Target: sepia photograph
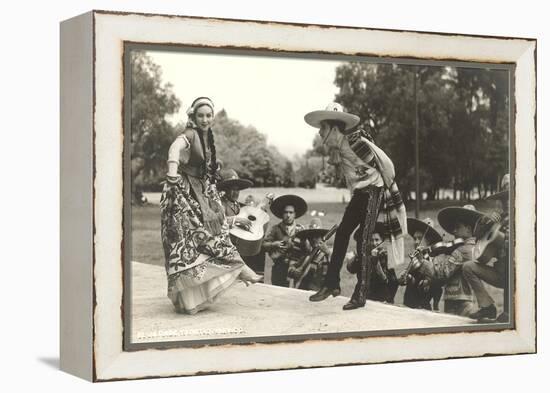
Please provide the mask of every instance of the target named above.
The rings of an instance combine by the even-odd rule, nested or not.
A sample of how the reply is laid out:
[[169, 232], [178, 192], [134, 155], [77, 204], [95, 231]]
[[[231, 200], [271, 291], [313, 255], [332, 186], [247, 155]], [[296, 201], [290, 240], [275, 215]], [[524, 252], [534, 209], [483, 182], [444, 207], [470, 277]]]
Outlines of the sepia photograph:
[[353, 56], [126, 43], [124, 47], [124, 341], [126, 350], [212, 344], [300, 341], [298, 340], [504, 330], [514, 328], [514, 209], [514, 64], [507, 64]]

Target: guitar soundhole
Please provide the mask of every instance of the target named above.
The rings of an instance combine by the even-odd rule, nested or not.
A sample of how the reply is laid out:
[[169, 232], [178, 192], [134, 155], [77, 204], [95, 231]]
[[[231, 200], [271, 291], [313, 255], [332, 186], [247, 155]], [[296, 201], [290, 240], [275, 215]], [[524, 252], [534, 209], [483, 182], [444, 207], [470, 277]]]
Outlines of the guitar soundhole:
[[256, 217], [251, 215], [249, 215], [248, 218], [250, 221], [255, 221], [256, 219]]

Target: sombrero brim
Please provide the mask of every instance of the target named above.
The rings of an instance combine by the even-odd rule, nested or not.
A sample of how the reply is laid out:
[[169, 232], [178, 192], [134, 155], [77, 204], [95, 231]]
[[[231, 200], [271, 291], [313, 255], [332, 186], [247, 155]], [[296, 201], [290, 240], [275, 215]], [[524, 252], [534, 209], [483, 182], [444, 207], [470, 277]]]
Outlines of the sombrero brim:
[[448, 207], [439, 211], [437, 218], [440, 226], [447, 232], [451, 235], [457, 221], [460, 221], [466, 224], [471, 225], [472, 229], [474, 228], [476, 223], [479, 218], [484, 215], [480, 212], [460, 207]]
[[[375, 227], [373, 233], [379, 233], [383, 238], [383, 234], [385, 229], [385, 225], [383, 222], [377, 221], [375, 225]], [[358, 241], [360, 236], [361, 236], [361, 232], [360, 229], [357, 229], [354, 234], [353, 237], [356, 242]]]
[[245, 179], [228, 179], [230, 180], [225, 180], [218, 183], [218, 189], [223, 190], [235, 187], [240, 190], [247, 189], [245, 188], [250, 188], [253, 184], [251, 180]]
[[314, 229], [307, 229], [296, 232], [295, 236], [301, 239], [307, 239], [317, 237], [323, 237], [327, 232], [328, 234], [328, 229], [325, 229], [318, 228]]
[[279, 218], [282, 218], [284, 209], [286, 206], [290, 205], [294, 206], [296, 214], [296, 218], [303, 216], [307, 210], [307, 204], [304, 199], [296, 195], [287, 194], [279, 197], [274, 200], [270, 207], [271, 210], [274, 215]]
[[327, 120], [333, 120], [342, 121], [345, 125], [345, 129], [348, 130], [358, 125], [361, 119], [356, 115], [344, 112], [335, 111], [317, 110], [319, 111], [314, 111], [307, 114], [304, 117], [305, 122], [311, 126], [317, 128], [321, 128], [321, 122]]
[[410, 236], [414, 236], [414, 233], [417, 232], [426, 233], [425, 236], [427, 242], [431, 244], [437, 242], [442, 241], [442, 237], [433, 227], [422, 221], [414, 218], [407, 218], [407, 229]]
[[508, 190], [504, 191], [501, 191], [491, 195], [485, 198], [487, 200], [496, 200], [509, 199], [509, 197], [510, 191]]

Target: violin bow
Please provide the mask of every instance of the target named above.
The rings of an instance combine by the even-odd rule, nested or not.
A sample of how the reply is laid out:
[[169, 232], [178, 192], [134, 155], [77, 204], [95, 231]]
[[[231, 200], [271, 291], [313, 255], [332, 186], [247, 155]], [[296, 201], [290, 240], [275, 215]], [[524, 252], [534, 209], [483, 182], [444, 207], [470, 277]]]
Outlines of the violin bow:
[[423, 241], [424, 241], [425, 237], [426, 236], [429, 229], [429, 225], [427, 225], [427, 226], [424, 233], [420, 243], [421, 245]]

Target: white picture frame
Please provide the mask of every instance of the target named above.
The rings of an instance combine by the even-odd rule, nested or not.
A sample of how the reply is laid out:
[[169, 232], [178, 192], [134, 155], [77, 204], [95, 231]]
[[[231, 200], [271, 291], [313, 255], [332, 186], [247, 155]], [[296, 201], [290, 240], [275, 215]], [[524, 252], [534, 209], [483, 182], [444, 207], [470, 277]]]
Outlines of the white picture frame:
[[[62, 23], [61, 32], [61, 369], [89, 380], [98, 381], [280, 369], [508, 354], [531, 353], [536, 352], [536, 258], [535, 243], [536, 213], [536, 63], [536, 41], [531, 39], [489, 37], [291, 24], [161, 15], [129, 14], [93, 11]], [[177, 347], [166, 349], [124, 350], [124, 254], [123, 227], [124, 59], [125, 42], [176, 46], [256, 49], [286, 52], [314, 53], [506, 64], [513, 64], [515, 112], [513, 119], [515, 163], [512, 186], [514, 201], [514, 259], [522, 262], [515, 265], [514, 319], [512, 328], [496, 331], [441, 332], [432, 334], [330, 339], [244, 345], [237, 343], [218, 346]]]

